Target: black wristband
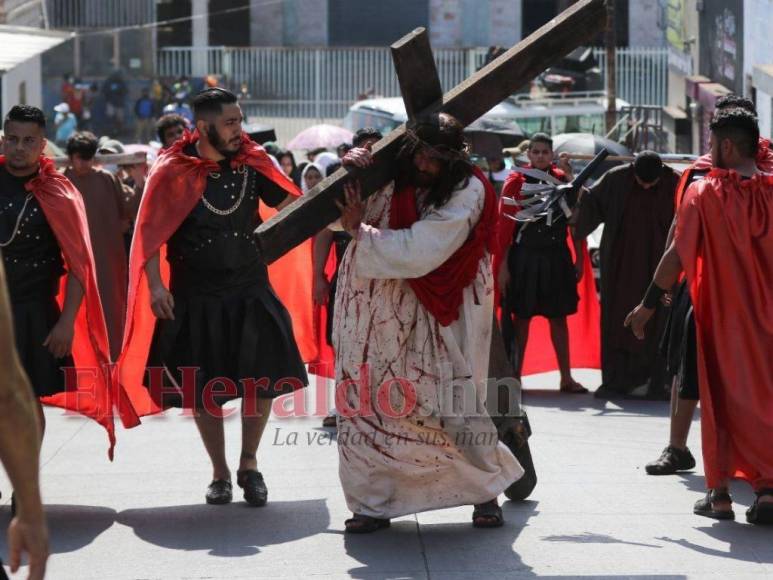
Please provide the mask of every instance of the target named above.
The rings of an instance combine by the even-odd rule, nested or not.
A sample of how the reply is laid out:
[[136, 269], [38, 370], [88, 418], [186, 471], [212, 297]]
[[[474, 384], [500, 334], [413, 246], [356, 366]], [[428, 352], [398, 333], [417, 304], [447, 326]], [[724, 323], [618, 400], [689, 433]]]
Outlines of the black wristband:
[[642, 303], [645, 308], [651, 309], [655, 309], [660, 301], [661, 297], [667, 292], [663, 289], [656, 285], [654, 281], [653, 281], [648, 288]]

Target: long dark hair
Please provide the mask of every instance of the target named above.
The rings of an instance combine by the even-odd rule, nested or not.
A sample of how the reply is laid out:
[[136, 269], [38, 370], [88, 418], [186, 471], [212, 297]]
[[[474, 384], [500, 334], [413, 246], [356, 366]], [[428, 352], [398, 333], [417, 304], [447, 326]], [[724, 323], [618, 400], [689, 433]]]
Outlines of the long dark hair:
[[416, 171], [414, 159], [417, 152], [424, 150], [443, 165], [439, 179], [432, 187], [425, 200], [426, 205], [438, 208], [446, 204], [457, 189], [466, 187], [473, 172], [473, 166], [467, 153], [468, 147], [463, 138], [463, 126], [454, 118], [448, 114], [440, 113], [425, 117], [409, 128], [397, 157], [397, 175], [396, 184], [398, 188], [413, 184]]

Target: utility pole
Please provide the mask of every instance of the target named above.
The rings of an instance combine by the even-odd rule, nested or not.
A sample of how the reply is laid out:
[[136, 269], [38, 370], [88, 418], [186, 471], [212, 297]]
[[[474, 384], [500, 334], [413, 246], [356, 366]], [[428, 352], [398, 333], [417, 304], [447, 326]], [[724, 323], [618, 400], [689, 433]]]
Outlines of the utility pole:
[[610, 132], [617, 122], [616, 100], [616, 47], [615, 4], [616, 0], [607, 0], [606, 4], [607, 18], [605, 35], [606, 53], [606, 84], [607, 100], [606, 127], [607, 133]]

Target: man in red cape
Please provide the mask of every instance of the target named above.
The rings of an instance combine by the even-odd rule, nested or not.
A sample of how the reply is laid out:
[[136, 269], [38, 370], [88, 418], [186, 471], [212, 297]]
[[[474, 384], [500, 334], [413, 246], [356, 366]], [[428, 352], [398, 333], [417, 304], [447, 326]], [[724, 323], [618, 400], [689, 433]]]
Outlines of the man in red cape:
[[[537, 183], [537, 179], [513, 171], [506, 181], [502, 193], [497, 251], [494, 257], [494, 269], [497, 283], [497, 305], [500, 309], [502, 329], [508, 352], [515, 337], [518, 376], [559, 369], [561, 374], [560, 387], [563, 392], [586, 393], [586, 389], [571, 377], [571, 367], [598, 368], [600, 363], [599, 338], [599, 305], [588, 254], [583, 243], [574, 243], [565, 220], [559, 218], [550, 227], [543, 221], [518, 227], [512, 218], [519, 208], [504, 203], [504, 198], [520, 199], [524, 183]], [[544, 134], [538, 133], [532, 136], [527, 154], [530, 160], [527, 169], [535, 168], [546, 172], [560, 181], [568, 181], [567, 174], [553, 163], [552, 139]], [[550, 355], [550, 350], [555, 350], [555, 358]]]
[[[221, 88], [203, 90], [193, 101], [197, 132], [185, 135], [162, 154], [150, 173], [140, 207], [131, 251], [127, 316], [120, 373], [122, 382], [133, 390], [142, 384], [146, 369], [150, 370], [148, 386], [157, 408], [179, 407], [191, 409], [213, 465], [213, 479], [206, 493], [207, 503], [224, 504], [232, 500], [231, 474], [225, 455], [222, 404], [241, 397], [243, 434], [237, 481], [249, 505], [262, 506], [267, 502], [267, 489], [257, 466], [257, 449], [275, 397], [303, 387], [307, 382], [303, 361], [317, 356], [312, 329], [310, 242], [305, 243], [273, 266], [270, 281], [252, 233], [268, 213], [259, 212], [259, 200], [278, 210], [292, 202], [301, 193], [259, 146], [242, 133], [242, 114], [235, 95]], [[294, 321], [274, 291], [291, 307]], [[170, 269], [161, 269], [162, 252]]]
[[[760, 173], [756, 163], [759, 135], [756, 117], [747, 110], [735, 108], [719, 111], [711, 123], [711, 151], [713, 170], [702, 180], [689, 186], [679, 209], [674, 243], [664, 256], [640, 309], [646, 309], [677, 281], [683, 266], [689, 286], [696, 323], [698, 380], [700, 387], [703, 454], [708, 493], [693, 507], [696, 514], [717, 519], [733, 519], [732, 501], [728, 491], [729, 479], [738, 477], [752, 484], [758, 498], [746, 513], [747, 521], [756, 524], [773, 524], [773, 393], [773, 222], [773, 176]], [[635, 310], [631, 316], [632, 330], [639, 336], [643, 335], [642, 317]]]
[[[108, 456], [112, 459], [115, 442], [113, 407], [117, 407], [125, 427], [139, 424], [138, 416], [127, 395], [111, 378], [108, 368], [111, 362], [104, 316], [99, 298], [86, 214], [81, 195], [71, 182], [56, 170], [52, 161], [41, 156], [45, 145], [45, 116], [38, 108], [17, 105], [11, 109], [4, 122], [3, 155], [0, 159], [0, 225], [5, 231], [2, 240], [3, 253], [12, 305], [17, 346], [22, 363], [41, 402], [81, 413], [95, 420], [107, 430], [110, 444]], [[144, 401], [141, 393], [132, 398], [138, 402]], [[59, 285], [66, 268], [66, 282]]]
[[[682, 280], [673, 292], [671, 312], [663, 341], [668, 373], [673, 379], [670, 404], [671, 408], [669, 442], [658, 459], [647, 464], [645, 468], [649, 475], [670, 475], [695, 468], [696, 462], [687, 445], [690, 428], [699, 397], [697, 371], [695, 325], [687, 280]], [[683, 172], [675, 192], [675, 208], [679, 207], [688, 187], [694, 182], [704, 178], [713, 168], [710, 153], [701, 157]], [[756, 163], [762, 173], [773, 173], [773, 154], [769, 140], [761, 138], [759, 142]], [[730, 93], [716, 102], [716, 111], [738, 107], [743, 108], [756, 115], [754, 104], [748, 99]], [[671, 246], [676, 226], [675, 218], [666, 245], [666, 250]], [[648, 314], [647, 310], [641, 310], [640, 315]]]

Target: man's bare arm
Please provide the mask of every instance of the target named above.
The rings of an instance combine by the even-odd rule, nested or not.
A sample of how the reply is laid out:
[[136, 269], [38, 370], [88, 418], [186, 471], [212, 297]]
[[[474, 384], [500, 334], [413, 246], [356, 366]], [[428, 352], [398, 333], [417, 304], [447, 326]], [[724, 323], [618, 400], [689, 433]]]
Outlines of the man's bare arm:
[[[672, 241], [662, 258], [656, 270], [653, 280], [653, 287], [650, 288], [656, 292], [664, 293], [676, 284], [682, 272], [682, 264], [674, 242]], [[655, 312], [655, 308], [651, 307], [645, 306], [646, 296], [645, 300], [632, 311], [627, 317], [624, 323], [626, 327], [630, 327], [635, 336], [640, 339], [644, 338], [645, 334], [644, 330], [647, 323]]]
[[65, 298], [60, 317], [43, 344], [57, 359], [71, 354], [74, 337], [74, 328], [77, 315], [84, 297], [84, 290], [81, 284], [73, 274], [69, 273], [67, 277]]
[[10, 562], [13, 572], [18, 568], [22, 550], [30, 553], [30, 578], [43, 578], [48, 554], [46, 525], [41, 502], [39, 483], [39, 469], [40, 427], [32, 388], [16, 353], [12, 320], [3, 267], [0, 259], [0, 366], [6, 371], [0, 382], [0, 457], [14, 489], [18, 516], [9, 529]]
[[658, 287], [664, 290], [668, 290], [677, 283], [683, 270], [680, 258], [676, 248], [676, 244], [672, 241], [662, 258], [656, 270], [653, 281]]
[[154, 314], [157, 318], [162, 319], [174, 320], [174, 300], [172, 295], [166, 287], [163, 282], [160, 270], [160, 255], [157, 253], [149, 258], [145, 268], [149, 288], [151, 295], [151, 307]]
[[666, 253], [671, 246], [674, 240], [676, 229], [677, 219], [675, 215], [669, 230], [666, 242], [665, 249]]

